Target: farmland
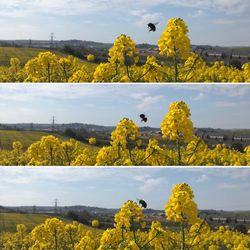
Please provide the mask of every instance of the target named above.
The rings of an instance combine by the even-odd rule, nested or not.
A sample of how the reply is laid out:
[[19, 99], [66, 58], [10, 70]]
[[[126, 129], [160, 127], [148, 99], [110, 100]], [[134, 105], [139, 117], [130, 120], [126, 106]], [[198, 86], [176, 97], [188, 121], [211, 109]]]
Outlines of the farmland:
[[[3, 232], [0, 243], [1, 249], [18, 249], [42, 248], [59, 250], [60, 249], [70, 250], [95, 249], [101, 250], [108, 249], [118, 249], [122, 250], [127, 249], [165, 249], [169, 250], [176, 249], [190, 249], [194, 250], [203, 249], [234, 249], [247, 250], [250, 246], [248, 226], [242, 224], [231, 228], [224, 225], [214, 228], [210, 227], [205, 218], [201, 217], [196, 203], [194, 199], [193, 191], [187, 183], [183, 183], [175, 185], [161, 215], [162, 218], [158, 218], [153, 221], [148, 221], [146, 217], [146, 210], [136, 202], [129, 200], [124, 203], [114, 217], [114, 226], [103, 231], [94, 228], [98, 228], [100, 224], [98, 220], [92, 220], [92, 227], [90, 228], [77, 223], [69, 223], [60, 218], [47, 218], [45, 222], [34, 228], [31, 232], [27, 231], [29, 220], [24, 225], [18, 225], [16, 233], [9, 233]], [[176, 227], [167, 227], [160, 222], [163, 221], [175, 223]]]
[[[178, 101], [170, 104], [169, 110], [160, 126], [160, 131], [155, 130], [141, 133], [140, 129], [133, 120], [124, 117], [117, 125], [111, 133], [108, 129], [104, 133], [88, 130], [79, 124], [71, 124], [82, 129], [74, 130], [62, 126], [66, 129], [60, 131], [60, 126], [56, 126], [59, 132], [50, 134], [42, 132], [24, 131], [2, 131], [1, 139], [2, 149], [9, 149], [14, 141], [20, 141], [13, 144], [12, 150], [0, 150], [1, 156], [0, 165], [13, 166], [21, 165], [60, 166], [91, 166], [95, 165], [104, 166], [130, 165], [135, 166], [142, 166], [146, 165], [159, 166], [177, 165], [218, 166], [246, 166], [250, 164], [249, 159], [250, 154], [249, 137], [249, 130], [237, 130], [234, 131], [206, 129], [201, 131], [194, 129], [193, 124], [190, 118], [191, 113], [186, 103], [182, 101]], [[35, 132], [36, 138], [32, 137]]]
[[[22, 67], [30, 60], [38, 56], [39, 53], [48, 51], [48, 49], [42, 48], [36, 48], [16, 47], [0, 47], [0, 66], [3, 66], [8, 67], [10, 64], [10, 59], [13, 58], [18, 58], [20, 61], [20, 66], [22, 66]], [[61, 57], [66, 57], [68, 54], [66, 50], [52, 50], [54, 51], [52, 52]], [[90, 63], [86, 61], [85, 63], [89, 66], [93, 68], [95, 64], [91, 63]]]
[[[89, 82], [249, 82], [250, 72], [249, 56], [246, 51], [243, 56], [238, 52], [235, 53], [231, 51], [229, 55], [215, 51], [207, 51], [204, 56], [199, 50], [192, 50], [191, 43], [188, 33], [188, 27], [185, 21], [180, 18], [173, 18], [169, 20], [165, 29], [157, 42], [158, 48], [153, 48], [152, 53], [140, 50], [135, 42], [130, 36], [123, 34], [117, 37], [112, 46], [108, 51], [108, 58], [100, 50], [92, 55], [85, 55], [91, 51], [84, 48], [74, 49], [69, 46], [60, 50], [72, 55], [67, 57], [63, 55], [58, 54], [57, 49], [51, 52], [49, 48], [27, 61], [26, 56], [15, 56], [15, 59], [11, 60], [10, 67], [1, 67], [0, 82], [80, 82], [84, 83]], [[4, 51], [3, 56], [5, 63], [12, 57], [6, 56]], [[226, 57], [233, 59], [231, 63], [222, 59]], [[87, 59], [90, 62], [87, 64], [83, 61]], [[50, 48], [54, 47], [53, 40]], [[18, 57], [24, 57], [23, 61]], [[25, 59], [27, 63], [23, 66]], [[173, 32], [173, 30], [178, 30], [178, 32]]]
[[[12, 143], [16, 141], [20, 141], [23, 145], [23, 148], [26, 149], [33, 143], [34, 143], [40, 140], [42, 136], [47, 136], [52, 133], [37, 131], [28, 131], [8, 130], [0, 130], [0, 147], [1, 149], [10, 150], [12, 147]], [[55, 136], [63, 140], [65, 140], [68, 138], [58, 135]]]
[[[0, 213], [0, 232], [15, 232], [16, 230], [16, 225], [19, 224], [25, 224], [27, 227], [28, 231], [30, 231], [36, 226], [42, 223], [47, 219], [53, 217], [50, 215], [40, 214], [36, 214], [8, 213]], [[72, 221], [60, 218], [61, 219], [66, 223], [70, 223]]]
[[[18, 58], [20, 61], [20, 66], [24, 66], [28, 61], [38, 56], [39, 53], [48, 51], [48, 49], [44, 48], [36, 48], [18, 47], [0, 47], [0, 66], [2, 66], [9, 67], [11, 58]], [[67, 50], [60, 49], [60, 50], [53, 49], [53, 53], [61, 57], [65, 57], [69, 54]], [[96, 64], [92, 63], [86, 61], [85, 63], [90, 67], [93, 68]], [[84, 57], [80, 57], [80, 59], [84, 59]], [[77, 54], [75, 55], [72, 56], [77, 56]]]
[[[43, 52], [47, 51], [47, 50], [40, 48], [26, 48], [8, 47], [0, 47], [0, 66], [9, 66], [10, 64], [10, 59], [13, 58], [18, 58], [20, 61], [20, 65], [23, 66], [24, 66], [26, 62], [35, 57], [41, 52]], [[58, 52], [55, 53], [63, 56], [63, 54]]]
[[[50, 214], [36, 214], [16, 213], [9, 213], [1, 212], [0, 215], [0, 233], [3, 232], [15, 232], [17, 224], [23, 224], [27, 227], [27, 231], [30, 231], [35, 227], [40, 224], [44, 223], [46, 219], [57, 218], [61, 220], [65, 223], [68, 224], [72, 223], [72, 220], [65, 218], [62, 216], [55, 216], [54, 214], [48, 215]], [[84, 225], [84, 228], [88, 230], [92, 230], [94, 229], [90, 226]], [[98, 229], [99, 232], [102, 229]]]

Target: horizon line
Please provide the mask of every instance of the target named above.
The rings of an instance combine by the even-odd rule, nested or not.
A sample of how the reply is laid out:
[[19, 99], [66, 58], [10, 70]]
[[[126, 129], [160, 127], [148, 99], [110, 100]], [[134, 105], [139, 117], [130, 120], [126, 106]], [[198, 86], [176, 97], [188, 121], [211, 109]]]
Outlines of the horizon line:
[[[67, 39], [53, 40], [53, 42], [73, 41], [91, 42], [95, 43], [108, 44], [113, 44], [115, 40], [114, 40], [111, 42], [106, 41], [104, 42], [102, 41], [88, 40], [77, 38], [70, 38], [72, 39]], [[190, 44], [190, 46], [204, 46], [217, 47], [226, 48], [235, 47], [233, 48], [241, 47], [250, 48], [250, 44], [248, 45], [229, 45], [231, 44], [224, 45], [214, 44], [216, 45], [208, 44]], [[19, 38], [13, 39], [5, 39], [7, 38], [1, 39], [0, 37], [0, 42], [3, 41], [42, 41], [44, 42], [45, 41], [50, 43], [52, 41], [48, 39], [40, 39], [36, 38], [36, 39], [29, 38], [23, 39]], [[136, 43], [136, 45], [143, 45], [143, 44], [147, 45], [156, 46], [158, 47], [157, 42], [156, 44], [144, 42], [140, 43]], [[38, 48], [40, 47], [32, 47], [32, 46], [28, 48]], [[11, 46], [10, 44], [10, 47], [14, 47], [16, 46]], [[133, 37], [129, 36], [134, 40]], [[42, 45], [40, 48], [43, 48]], [[73, 47], [77, 47], [79, 46], [75, 46]]]
[[[1, 125], [31, 125], [29, 124], [38, 125], [51, 125], [51, 123], [39, 122], [16, 122], [12, 123], [4, 122], [5, 123], [0, 122], [0, 130], [9, 130], [7, 129], [1, 129]], [[117, 123], [116, 125], [104, 125], [91, 123], [77, 122], [69, 122], [65, 123], [55, 123], [55, 125], [69, 125], [73, 124], [88, 125], [92, 126], [109, 127], [116, 127]], [[228, 128], [216, 127], [218, 128], [212, 127], [197, 127], [195, 126], [192, 128], [197, 129], [212, 129], [219, 130], [217, 129], [226, 130], [250, 130], [250, 128]], [[146, 128], [144, 127], [155, 129], [160, 129], [160, 127], [144, 126], [137, 126], [140, 128]], [[123, 119], [122, 117], [121, 119]], [[34, 131], [33, 129], [32, 131]]]

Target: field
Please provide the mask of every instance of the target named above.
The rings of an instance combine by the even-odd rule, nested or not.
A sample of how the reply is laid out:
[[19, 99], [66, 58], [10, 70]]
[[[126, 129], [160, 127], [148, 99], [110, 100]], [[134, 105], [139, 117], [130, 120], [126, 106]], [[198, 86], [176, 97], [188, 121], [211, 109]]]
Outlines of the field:
[[16, 57], [20, 59], [21, 63], [21, 65], [23, 65], [29, 60], [38, 55], [38, 53], [46, 51], [44, 49], [28, 48], [23, 48], [5, 47], [0, 47], [0, 66], [9, 66], [10, 59]]
[[[16, 225], [19, 224], [23, 224], [27, 226], [28, 231], [30, 231], [36, 226], [42, 223], [44, 223], [45, 220], [49, 218], [55, 218], [55, 215], [39, 214], [31, 214], [11, 213], [0, 213], [0, 233], [3, 232], [15, 232], [16, 230]], [[58, 217], [59, 219], [66, 223], [72, 223], [72, 220], [66, 219], [59, 216]], [[86, 230], [93, 230], [93, 228], [85, 225]], [[102, 229], [97, 229], [100, 230]]]
[[[12, 143], [15, 141], [20, 141], [23, 145], [26, 150], [31, 144], [36, 142], [36, 141], [40, 140], [42, 136], [47, 136], [51, 134], [51, 131], [50, 133], [37, 131], [24, 131], [6, 130], [0, 130], [0, 149], [10, 150], [12, 147]], [[54, 135], [57, 137], [62, 140], [67, 140], [68, 138], [58, 135]]]
[[[8, 213], [0, 213], [0, 232], [15, 232], [16, 230], [16, 225], [19, 224], [25, 224], [30, 232], [36, 225], [43, 223], [47, 218], [52, 218], [52, 216], [40, 214], [28, 214]], [[61, 219], [65, 222], [66, 222], [70, 223], [71, 221], [63, 219]]]
[[[27, 61], [37, 56], [40, 52], [44, 52], [48, 51], [48, 49], [34, 48], [25, 48], [7, 47], [0, 47], [0, 66], [9, 66], [11, 57], [12, 58], [18, 58], [21, 62], [21, 66], [24, 66]], [[59, 52], [55, 52], [53, 53], [57, 54], [61, 56], [64, 56], [64, 54]]]

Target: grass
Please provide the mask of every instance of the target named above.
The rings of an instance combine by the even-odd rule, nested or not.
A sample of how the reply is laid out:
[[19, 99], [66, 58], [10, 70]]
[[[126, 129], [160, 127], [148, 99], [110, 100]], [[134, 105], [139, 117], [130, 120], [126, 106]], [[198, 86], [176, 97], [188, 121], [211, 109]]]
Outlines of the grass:
[[[16, 228], [17, 224], [23, 224], [27, 227], [28, 231], [30, 231], [36, 226], [42, 223], [44, 223], [45, 220], [49, 218], [54, 218], [55, 216], [56, 215], [38, 214], [31, 214], [11, 213], [0, 213], [0, 233], [3, 232], [16, 232]], [[72, 223], [72, 220], [70, 220], [63, 218], [59, 216], [56, 216], [59, 219], [66, 223]], [[88, 230], [94, 230], [92, 227], [84, 225], [85, 229]], [[99, 229], [97, 229], [97, 231], [102, 231]]]
[[[54, 133], [50, 132], [34, 131], [29, 131], [9, 130], [0, 130], [0, 149], [5, 150], [11, 150], [13, 142], [18, 141], [20, 141], [23, 145], [23, 149], [25, 150], [32, 144], [38, 141], [44, 136], [53, 135], [63, 141], [69, 140], [70, 138], [69, 137]], [[91, 145], [87, 143], [81, 142], [81, 145], [92, 148], [96, 149], [99, 148], [95, 145]]]
[[16, 230], [16, 225], [19, 224], [23, 224], [27, 227], [28, 231], [32, 230], [35, 226], [42, 223], [48, 218], [52, 218], [52, 216], [39, 214], [27, 214], [9, 213], [0, 213], [0, 231], [3, 232], [15, 232]]
[[[15, 141], [20, 141], [23, 145], [24, 149], [26, 149], [33, 143], [41, 139], [42, 136], [47, 136], [51, 134], [51, 133], [36, 131], [26, 131], [6, 130], [0, 130], [0, 149], [3, 149], [8, 150], [12, 149], [12, 143]], [[59, 135], [53, 134], [57, 137], [62, 140], [68, 140], [68, 138]]]
[[[19, 59], [21, 63], [21, 66], [24, 66], [28, 60], [29, 60], [37, 56], [40, 52], [44, 52], [49, 51], [49, 49], [35, 48], [26, 48], [8, 47], [0, 47], [0, 66], [5, 66], [9, 67], [10, 65], [10, 59], [15, 57]], [[84, 63], [92, 69], [93, 69], [97, 66], [95, 65], [97, 64], [82, 60]], [[64, 57], [68, 55], [59, 51], [52, 51], [52, 53], [54, 53], [58, 55]]]
[[7, 47], [0, 47], [0, 66], [9, 66], [10, 64], [10, 59], [16, 57], [21, 61], [21, 66], [23, 66], [27, 61], [36, 56], [41, 52], [45, 52], [46, 51], [45, 49], [31, 48], [25, 48]]

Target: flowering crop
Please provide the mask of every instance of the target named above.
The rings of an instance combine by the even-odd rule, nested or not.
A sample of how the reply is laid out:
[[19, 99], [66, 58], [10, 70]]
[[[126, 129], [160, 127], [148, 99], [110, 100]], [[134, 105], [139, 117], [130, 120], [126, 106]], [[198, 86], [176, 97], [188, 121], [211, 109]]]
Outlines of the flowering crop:
[[151, 138], [143, 144], [139, 128], [133, 121], [127, 118], [123, 118], [117, 125], [115, 129], [111, 134], [110, 146], [97, 147], [93, 145], [98, 141], [93, 137], [89, 138], [89, 144], [94, 146], [83, 145], [78, 141], [71, 139], [67, 141], [63, 141], [52, 135], [44, 136], [38, 141], [30, 145], [25, 151], [21, 142], [14, 142], [12, 150], [0, 150], [0, 165], [53, 166], [63, 165], [64, 166], [89, 166], [93, 165], [100, 166], [117, 166], [121, 165], [130, 166], [144, 166], [142, 165], [157, 166], [179, 165], [186, 166], [211, 166], [215, 165], [234, 166], [250, 166], [250, 146], [246, 147], [243, 152], [232, 149], [223, 144], [218, 144], [210, 149], [203, 140], [193, 134], [193, 124], [190, 118], [191, 113], [187, 104], [182, 101], [177, 101], [170, 104], [169, 110], [161, 124], [162, 137], [160, 142], [155, 138]]
[[[61, 57], [48, 51], [42, 52], [36, 57], [28, 61], [22, 69], [20, 62], [18, 58], [12, 58], [10, 61], [10, 67], [0, 67], [0, 82], [250, 82], [250, 63], [245, 63], [240, 70], [226, 65], [220, 61], [213, 63], [207, 64], [199, 54], [190, 51], [190, 40], [188, 36], [188, 27], [184, 20], [180, 18], [173, 18], [169, 20], [165, 29], [158, 40], [158, 54], [148, 56], [144, 65], [140, 60], [138, 48], [132, 38], [124, 34], [118, 36], [108, 53], [108, 62], [97, 64], [86, 63], [72, 56], [65, 57]], [[95, 59], [94, 55], [90, 54], [86, 57], [89, 62], [93, 62]]]
[[136, 202], [130, 200], [124, 203], [120, 210], [114, 217], [114, 226], [103, 231], [96, 231], [95, 227], [99, 227], [99, 220], [92, 220], [93, 230], [86, 230], [84, 225], [74, 222], [71, 224], [67, 224], [56, 218], [47, 219], [44, 223], [37, 226], [30, 232], [27, 232], [26, 226], [22, 224], [17, 225], [17, 229], [16, 233], [1, 232], [0, 249], [5, 250], [15, 249], [20, 250], [33, 250], [37, 249], [46, 250], [103, 250], [107, 249], [130, 250], [216, 250], [246, 250], [250, 248], [250, 239], [249, 234], [244, 234], [233, 230], [226, 226], [221, 226], [218, 228], [212, 229], [205, 219], [199, 218], [198, 213], [197, 206], [194, 200], [194, 195], [190, 186], [186, 183], [174, 185], [170, 198], [165, 207], [166, 221], [175, 221], [175, 225], [179, 230], [164, 225], [159, 221], [146, 222], [144, 217], [143, 210]]

